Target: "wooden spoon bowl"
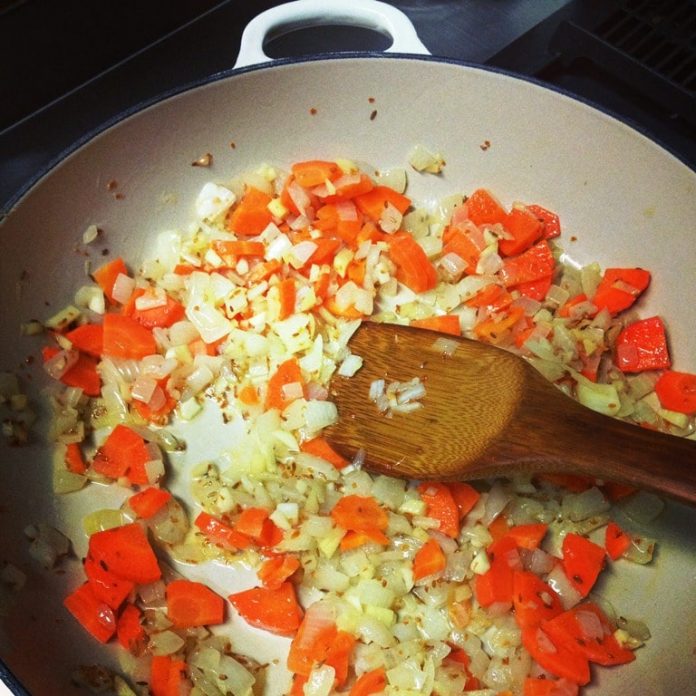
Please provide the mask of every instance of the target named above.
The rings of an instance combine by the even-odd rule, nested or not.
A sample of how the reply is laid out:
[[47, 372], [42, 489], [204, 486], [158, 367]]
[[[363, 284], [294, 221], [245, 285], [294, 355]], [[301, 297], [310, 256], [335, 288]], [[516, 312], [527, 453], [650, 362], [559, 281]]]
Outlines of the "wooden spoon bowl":
[[[366, 470], [415, 479], [473, 479], [527, 472], [561, 472], [614, 480], [663, 493], [683, 501], [696, 503], [696, 442], [649, 430], [595, 412], [571, 399], [541, 375], [529, 362], [502, 349], [465, 338], [453, 338], [457, 347], [443, 355], [441, 334], [417, 328], [367, 322], [362, 325], [350, 341], [350, 350], [364, 359], [364, 366], [351, 378], [334, 377], [331, 384], [331, 397], [338, 406], [339, 422], [325, 433], [338, 452], [349, 458], [364, 448]], [[421, 408], [407, 413], [382, 414], [369, 398], [370, 386], [375, 380], [406, 381], [419, 377], [426, 389]]]

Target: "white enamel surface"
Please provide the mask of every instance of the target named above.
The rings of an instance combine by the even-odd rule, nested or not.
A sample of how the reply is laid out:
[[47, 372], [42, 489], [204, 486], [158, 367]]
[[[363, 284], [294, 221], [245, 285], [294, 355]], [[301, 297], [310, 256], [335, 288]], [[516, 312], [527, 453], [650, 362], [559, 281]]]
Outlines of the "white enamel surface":
[[[628, 127], [578, 102], [531, 84], [482, 70], [414, 58], [353, 58], [283, 65], [236, 75], [162, 102], [110, 129], [71, 156], [30, 191], [0, 227], [0, 277], [6, 302], [0, 318], [2, 369], [18, 367], [29, 353], [37, 355], [40, 341], [19, 337], [18, 323], [59, 309], [84, 279], [84, 256], [74, 251], [89, 224], [97, 224], [105, 234], [89, 253], [97, 266], [103, 246], [128, 259], [140, 259], [159, 231], [185, 225], [192, 216], [195, 197], [205, 181], [223, 182], [239, 170], [266, 162], [281, 166], [305, 157], [346, 157], [378, 167], [404, 166], [412, 145], [419, 143], [446, 156], [443, 176], [410, 174], [409, 194], [416, 200], [435, 200], [446, 194], [488, 186], [508, 205], [516, 199], [543, 205], [561, 214], [566, 252], [578, 263], [645, 266], [654, 272], [654, 282], [640, 310], [646, 316], [660, 312], [668, 323], [677, 368], [696, 371], [696, 305], [692, 299], [696, 261], [696, 174], [668, 153]], [[50, 490], [50, 457], [38, 443], [24, 449], [0, 448], [2, 471], [0, 560], [10, 560], [29, 574], [26, 588], [0, 633], [1, 655], [36, 694], [70, 694], [66, 676], [74, 663], [103, 660], [103, 652], [61, 608], [65, 587], [75, 587], [76, 577], [43, 572], [30, 560], [21, 531], [30, 522], [48, 522], [70, 534], [79, 553], [86, 543], [79, 522], [85, 511], [114, 504], [114, 490], [97, 486], [55, 502]], [[663, 518], [648, 532], [660, 541], [657, 563], [646, 568], [617, 563], [601, 589], [625, 615], [649, 622], [653, 637], [634, 663], [618, 670], [596, 669], [597, 683], [585, 693], [601, 695], [691, 693], [696, 673], [693, 651], [696, 642], [696, 511], [672, 504]], [[211, 413], [213, 427], [204, 423], [172, 487], [187, 498], [186, 469], [194, 461], [214, 455], [224, 430]], [[234, 623], [235, 645], [256, 655], [281, 655], [284, 639], [251, 640], [260, 633]], [[214, 584], [227, 594], [251, 582], [248, 571], [236, 579], [219, 570], [212, 572]], [[268, 693], [281, 694], [287, 683], [276, 669]], [[213, 154], [213, 165], [206, 169], [190, 165], [208, 151]], [[112, 180], [124, 197], [118, 201], [106, 185]]]

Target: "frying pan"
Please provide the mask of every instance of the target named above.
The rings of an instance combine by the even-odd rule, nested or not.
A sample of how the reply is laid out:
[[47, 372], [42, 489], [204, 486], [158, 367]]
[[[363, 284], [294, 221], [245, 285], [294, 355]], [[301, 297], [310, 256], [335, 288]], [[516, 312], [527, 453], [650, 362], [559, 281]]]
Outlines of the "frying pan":
[[[46, 384], [39, 370], [26, 364], [39, 353], [40, 340], [19, 336], [20, 322], [45, 318], [71, 300], [76, 287], [85, 281], [85, 254], [96, 267], [105, 253], [141, 260], [160, 230], [184, 226], [192, 214], [192, 201], [204, 182], [228, 180], [235, 172], [266, 162], [283, 166], [304, 157], [347, 157], [379, 167], [404, 166], [409, 151], [417, 142], [445, 154], [447, 164], [441, 177], [411, 175], [408, 193], [417, 201], [434, 201], [447, 194], [488, 186], [508, 205], [517, 199], [536, 202], [560, 213], [565, 231], [563, 241], [570, 263], [643, 266], [652, 270], [655, 280], [640, 309], [644, 317], [660, 313], [668, 324], [676, 369], [696, 370], [696, 304], [692, 300], [696, 262], [696, 174], [672, 154], [625, 123], [567, 95], [505, 73], [427, 56], [405, 16], [381, 2], [290, 3], [251, 25], [244, 38], [238, 68], [143, 108], [99, 133], [55, 165], [18, 199], [0, 226], [2, 369], [16, 370], [41, 418], [28, 447], [1, 446], [0, 558], [26, 573], [26, 586], [12, 596], [0, 623], [0, 655], [16, 678], [34, 695], [79, 693], [69, 682], [75, 664], [116, 663], [115, 654], [95, 643], [62, 608], [62, 597], [78, 584], [79, 560], [87, 544], [80, 522], [87, 511], [119, 505], [126, 492], [97, 484], [58, 499], [51, 493], [51, 452], [41, 439], [47, 425], [39, 391]], [[657, 560], [648, 568], [619, 562], [598, 589], [624, 614], [647, 622], [653, 635], [634, 663], [616, 670], [600, 669], [588, 695], [692, 693], [696, 677], [696, 536], [696, 510], [668, 502], [663, 515], [649, 525], [634, 528], [659, 540]], [[294, 25], [328, 19], [373, 27], [394, 37], [393, 54], [322, 56], [263, 65], [262, 39]], [[51, 572], [42, 569], [28, 554], [24, 527], [42, 522], [70, 536], [76, 556]], [[225, 432], [202, 420], [198, 433], [188, 430], [189, 452], [178, 460], [170, 488], [185, 501], [189, 497], [186, 474], [191, 463], [215, 456]], [[262, 661], [283, 655], [286, 639], [263, 636], [231, 618], [233, 643]], [[204, 577], [224, 594], [252, 585], [253, 574], [214, 566], [176, 567], [192, 579]], [[288, 683], [282, 667], [273, 667], [267, 693], [280, 694]], [[83, 246], [82, 233], [93, 223], [103, 232], [96, 244]], [[214, 155], [210, 168], [190, 166], [206, 152]]]

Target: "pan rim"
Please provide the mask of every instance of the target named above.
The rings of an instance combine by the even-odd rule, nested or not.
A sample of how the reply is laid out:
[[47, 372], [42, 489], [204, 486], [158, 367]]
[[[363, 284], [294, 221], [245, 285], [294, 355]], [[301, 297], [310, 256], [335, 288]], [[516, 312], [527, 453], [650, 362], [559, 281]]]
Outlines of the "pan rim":
[[[22, 200], [39, 182], [68, 157], [106, 131], [132, 116], [180, 94], [239, 75], [299, 64], [306, 64], [339, 60], [374, 59], [418, 61], [456, 66], [500, 75], [533, 85], [560, 95], [611, 118], [630, 128], [668, 153], [688, 168], [691, 172], [696, 173], [696, 163], [674, 149], [637, 122], [587, 98], [560, 87], [545, 82], [535, 77], [496, 67], [435, 55], [352, 51], [336, 53], [319, 53], [306, 56], [277, 59], [271, 62], [220, 71], [200, 79], [188, 82], [141, 101], [119, 112], [88, 131], [68, 145], [35, 172], [9, 197], [0, 213], [0, 224], [9, 217]], [[41, 118], [41, 111], [28, 118]]]

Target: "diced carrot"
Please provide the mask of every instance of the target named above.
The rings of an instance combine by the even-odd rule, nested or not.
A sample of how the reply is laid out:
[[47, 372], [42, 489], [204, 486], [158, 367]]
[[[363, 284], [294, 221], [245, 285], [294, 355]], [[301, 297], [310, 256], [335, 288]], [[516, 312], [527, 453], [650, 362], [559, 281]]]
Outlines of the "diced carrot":
[[316, 218], [313, 224], [314, 228], [325, 233], [335, 230], [339, 221], [338, 211], [335, 205], [331, 204], [325, 204], [316, 211]]
[[543, 225], [533, 213], [524, 207], [514, 206], [503, 222], [506, 231], [511, 235], [512, 239], [505, 238], [500, 240], [498, 246], [502, 256], [515, 256], [526, 250], [543, 235]]
[[544, 239], [549, 239], [557, 237], [561, 234], [561, 228], [559, 216], [543, 207], [538, 205], [528, 205], [526, 207], [528, 212], [532, 214], [542, 223], [543, 227], [542, 234]]
[[335, 255], [342, 245], [341, 240], [337, 239], [321, 237], [313, 240], [317, 247], [317, 248], [307, 262], [307, 265], [315, 264], [320, 265], [326, 263], [331, 263]]
[[143, 326], [133, 318], [118, 314], [105, 314], [103, 323], [104, 329], [103, 345], [104, 355], [117, 358], [139, 360], [146, 356], [157, 353], [157, 346], [151, 330]]
[[278, 589], [282, 583], [289, 579], [301, 566], [300, 562], [295, 556], [288, 554], [281, 554], [270, 558], [262, 563], [257, 572], [259, 578], [264, 586], [270, 589]]
[[605, 563], [605, 550], [581, 535], [571, 532], [565, 536], [562, 545], [562, 565], [568, 579], [583, 597], [587, 596], [595, 583]]
[[605, 533], [605, 548], [607, 553], [612, 560], [616, 560], [622, 556], [628, 549], [631, 545], [631, 537], [613, 521], [608, 523]]
[[465, 304], [470, 307], [479, 308], [488, 307], [492, 312], [500, 312], [511, 304], [513, 299], [509, 292], [499, 285], [491, 282], [480, 290], [472, 297], [466, 300]]
[[494, 224], [499, 223], [504, 224], [507, 217], [506, 211], [496, 198], [487, 189], [477, 189], [467, 199], [465, 204], [468, 219], [477, 225]]
[[617, 367], [623, 372], [631, 373], [669, 368], [671, 364], [664, 324], [660, 317], [655, 316], [637, 321], [624, 328], [616, 338], [616, 348], [615, 359]]
[[285, 385], [297, 383], [303, 384], [302, 374], [298, 363], [295, 358], [290, 358], [278, 366], [276, 371], [269, 380], [265, 404], [266, 409], [276, 408], [282, 410], [295, 400], [295, 398], [287, 398], [282, 389]]
[[492, 316], [478, 323], [474, 328], [474, 333], [479, 340], [487, 342], [496, 345], [502, 342], [509, 336], [509, 332], [512, 328], [524, 315], [523, 307], [513, 306], [506, 315], [499, 318]]
[[108, 606], [116, 612], [133, 590], [135, 585], [132, 581], [119, 578], [94, 559], [90, 552], [88, 553], [84, 560], [83, 569], [94, 594], [96, 598], [108, 605]]
[[204, 584], [183, 579], [171, 581], [166, 587], [167, 615], [175, 628], [187, 628], [197, 626], [217, 625], [224, 622], [224, 600]]
[[612, 481], [605, 481], [601, 487], [606, 498], [612, 502], [616, 502], [624, 498], [637, 492], [638, 489], [636, 487]]
[[353, 635], [345, 631], [338, 630], [328, 650], [324, 662], [326, 666], [333, 667], [335, 674], [335, 687], [340, 687], [346, 682], [348, 674], [350, 659], [357, 640]]
[[246, 277], [247, 282], [250, 284], [254, 284], [267, 279], [282, 268], [282, 263], [276, 259], [257, 263], [250, 270]]
[[149, 483], [144, 464], [152, 458], [143, 438], [125, 425], [118, 424], [97, 451], [93, 460], [92, 466], [95, 471], [114, 480], [126, 475], [132, 484], [145, 485]]
[[459, 534], [460, 528], [460, 520], [459, 509], [447, 484], [427, 481], [420, 484], [418, 490], [421, 498], [426, 504], [426, 516], [438, 520], [439, 524], [438, 531], [452, 538], [456, 538]]
[[345, 183], [341, 183], [343, 179], [342, 177], [334, 181], [336, 190], [336, 194], [324, 199], [328, 202], [332, 202], [335, 200], [347, 200], [352, 199], [359, 195], [367, 193], [373, 189], [375, 185], [371, 178], [364, 173], [360, 173], [359, 177], [359, 181]]
[[211, 246], [214, 251], [225, 260], [230, 259], [231, 263], [234, 263], [238, 257], [263, 257], [265, 252], [265, 246], [262, 242], [245, 240], [220, 240], [219, 239], [211, 241]]
[[[554, 643], [582, 655], [585, 659], [606, 666], [624, 664], [634, 660], [635, 656], [633, 652], [621, 646], [613, 634], [615, 629], [599, 606], [591, 602], [585, 602], [575, 606], [544, 623], [544, 630]], [[597, 635], [597, 623], [601, 628], [601, 634]]]
[[539, 480], [547, 482], [557, 486], [563, 487], [572, 492], [579, 493], [591, 488], [594, 484], [594, 480], [590, 477], [578, 475], [550, 472], [539, 474], [535, 477]]
[[413, 564], [413, 576], [416, 581], [429, 576], [442, 572], [446, 566], [446, 559], [445, 555], [437, 541], [431, 537], [420, 548], [415, 554]]
[[308, 677], [314, 665], [324, 661], [337, 635], [337, 628], [331, 614], [321, 602], [317, 602], [309, 606], [291, 644], [287, 660], [287, 666], [290, 671]]
[[302, 610], [297, 601], [294, 586], [289, 582], [283, 582], [278, 589], [259, 587], [229, 595], [229, 599], [239, 614], [251, 625], [281, 635], [293, 635], [300, 626], [302, 618]]
[[107, 570], [122, 579], [129, 580], [137, 584], [147, 584], [160, 578], [161, 574], [157, 559], [143, 530], [136, 522], [122, 526], [106, 530], [92, 534], [89, 541], [89, 550], [96, 562], [101, 564]]
[[513, 604], [515, 611], [515, 619], [520, 628], [525, 629], [541, 625], [546, 621], [551, 619], [563, 612], [563, 606], [556, 592], [545, 582], [535, 574], [529, 571], [515, 570], [513, 578]]
[[317, 437], [303, 442], [300, 446], [300, 450], [321, 458], [331, 463], [339, 470], [347, 466], [350, 462], [338, 453], [334, 449], [326, 439], [322, 437]]
[[146, 328], [151, 329], [155, 327], [166, 328], [183, 319], [185, 315], [185, 310], [182, 304], [167, 295], [165, 305], [143, 309], [139, 309], [134, 306], [130, 316], [141, 325]]
[[689, 415], [696, 414], [696, 374], [668, 370], [661, 375], [655, 386], [655, 391], [662, 406], [666, 409]]
[[354, 260], [347, 266], [346, 277], [360, 287], [362, 287], [364, 282], [365, 277], [366, 263], [364, 258], [359, 260]]
[[515, 328], [513, 333], [515, 346], [521, 349], [534, 333], [536, 326], [530, 319], [528, 325], [523, 328], [519, 328], [519, 323]]
[[150, 405], [134, 399], [131, 403], [142, 419], [158, 425], [163, 425], [167, 423], [171, 413], [179, 402], [166, 390], [166, 384], [169, 378], [164, 378], [158, 382], [158, 388], [162, 389], [165, 399], [163, 404], [158, 409], [153, 409]]
[[555, 266], [553, 255], [547, 241], [542, 240], [517, 256], [505, 259], [500, 275], [505, 286], [509, 287], [549, 278], [553, 274]]
[[264, 532], [264, 524], [268, 519], [270, 513], [268, 509], [261, 507], [250, 507], [243, 510], [237, 519], [234, 525], [235, 530], [242, 534], [251, 538], [258, 543]]
[[65, 334], [65, 337], [80, 351], [95, 357], [101, 357], [103, 350], [103, 326], [100, 324], [84, 324]]
[[410, 325], [415, 327], [428, 329], [456, 336], [461, 336], [461, 327], [458, 315], [442, 315], [421, 319], [411, 320]]
[[387, 186], [376, 186], [369, 191], [356, 196], [353, 199], [361, 212], [374, 222], [379, 223], [380, 219], [388, 204], [392, 205], [403, 215], [411, 204], [411, 200], [404, 195]]
[[152, 657], [150, 678], [149, 684], [151, 696], [181, 696], [185, 681], [186, 664], [184, 661], [175, 659], [168, 655], [155, 655]]
[[191, 264], [176, 264], [173, 269], [173, 273], [177, 275], [190, 275], [195, 271], [199, 269]]
[[86, 582], [66, 597], [63, 604], [68, 610], [90, 634], [100, 642], [107, 643], [116, 631], [116, 618], [111, 608], [95, 596], [89, 583]]
[[490, 568], [486, 573], [476, 576], [474, 583], [474, 595], [481, 606], [486, 607], [498, 602], [513, 602], [513, 585], [514, 571], [520, 567], [519, 554], [515, 542], [511, 538], [506, 536], [491, 544], [487, 551], [490, 558]]
[[399, 232], [391, 236], [389, 243], [389, 256], [397, 267], [397, 279], [415, 292], [424, 292], [433, 288], [437, 285], [437, 274], [435, 269], [428, 259], [422, 247], [415, 241], [411, 235], [405, 232]]
[[84, 474], [87, 468], [80, 447], [79, 443], [69, 443], [66, 445], [65, 460], [66, 467], [71, 473]]
[[310, 160], [308, 161], [298, 162], [292, 165], [291, 170], [294, 177], [298, 184], [306, 188], [311, 188], [323, 184], [328, 180], [333, 180], [341, 176], [342, 172], [340, 168], [335, 162], [316, 160]]
[[202, 511], [195, 519], [194, 524], [206, 538], [210, 542], [230, 551], [238, 551], [254, 545], [251, 539], [237, 531], [230, 525], [221, 520], [214, 517], [208, 513]]
[[304, 687], [308, 680], [308, 677], [296, 673], [293, 677], [290, 691], [288, 692], [287, 696], [305, 696]]
[[571, 317], [571, 311], [573, 307], [581, 303], [589, 301], [585, 293], [580, 293], [566, 301], [566, 303], [558, 309], [557, 316], [567, 318]]
[[331, 281], [331, 273], [325, 272], [320, 274], [317, 280], [314, 285], [314, 289], [316, 297], [320, 300], [326, 300], [327, 298], [330, 285]]
[[588, 661], [579, 651], [567, 647], [551, 639], [541, 626], [537, 626], [522, 630], [522, 643], [535, 661], [543, 668], [555, 676], [564, 678], [582, 686], [590, 681], [590, 673]]
[[650, 282], [651, 276], [649, 272], [640, 268], [630, 268], [624, 269], [607, 267], [592, 299], [593, 304], [600, 310], [606, 308], [613, 316], [630, 307], [648, 286]]
[[552, 284], [552, 276], [547, 276], [547, 277], [532, 281], [518, 284], [513, 288], [516, 290], [522, 295], [534, 300], [541, 301], [545, 298]]
[[136, 605], [128, 603], [121, 611], [118, 617], [116, 630], [118, 643], [125, 649], [135, 655], [139, 655], [145, 643], [146, 635], [142, 623], [142, 613]]
[[442, 256], [453, 253], [460, 257], [466, 264], [465, 272], [470, 275], [475, 273], [482, 249], [466, 231], [451, 225], [446, 230], [447, 241], [443, 238], [444, 245], [442, 251]]
[[351, 320], [363, 318], [364, 315], [351, 304], [351, 305], [345, 308], [340, 308], [334, 297], [330, 297], [325, 300], [324, 305], [327, 310], [333, 315], [343, 317]]
[[153, 516], [163, 508], [172, 497], [171, 493], [165, 489], [152, 486], [145, 489], [135, 494], [128, 499], [128, 506], [135, 512], [137, 516], [143, 519], [148, 519]]
[[539, 547], [540, 544], [547, 532], [548, 528], [548, 524], [538, 523], [530, 523], [532, 524], [517, 525], [509, 528], [507, 535], [511, 537], [519, 548], [523, 548], [529, 550], [533, 550]]
[[355, 240], [355, 245], [357, 246], [366, 241], [376, 242], [383, 241], [388, 241], [389, 235], [380, 231], [373, 221], [366, 221], [363, 225]]
[[373, 497], [360, 496], [352, 494], [340, 498], [331, 511], [331, 516], [336, 524], [343, 529], [367, 533], [376, 532], [384, 532], [388, 525], [388, 516], [386, 512]]
[[251, 384], [247, 384], [240, 389], [238, 393], [238, 397], [241, 402], [247, 405], [254, 405], [259, 403], [258, 388]]
[[292, 278], [286, 278], [280, 282], [278, 287], [280, 304], [279, 319], [283, 320], [295, 313], [296, 295], [296, 289], [295, 280]]
[[349, 696], [369, 696], [372, 694], [378, 694], [383, 692], [387, 684], [386, 673], [384, 667], [380, 667], [363, 674], [358, 678], [349, 693]]
[[447, 484], [458, 509], [460, 520], [464, 519], [477, 503], [480, 498], [481, 493], [468, 483], [462, 482], [451, 482]]
[[355, 549], [368, 543], [377, 543], [383, 545], [390, 543], [388, 537], [382, 532], [378, 530], [373, 530], [368, 532], [348, 530], [341, 539], [339, 545], [340, 550], [343, 552]]
[[[60, 381], [65, 385], [81, 389], [87, 396], [99, 396], [101, 388], [101, 380], [97, 368], [98, 361], [91, 356], [80, 353], [76, 362], [60, 377]], [[45, 346], [42, 350], [42, 357], [45, 362], [60, 352], [58, 348], [54, 346]]]
[[488, 530], [492, 537], [493, 543], [504, 537], [508, 534], [510, 527], [506, 517], [501, 514], [496, 517], [488, 526]]
[[260, 234], [272, 221], [272, 215], [267, 206], [271, 200], [271, 196], [253, 187], [248, 187], [237, 205], [228, 213], [225, 224], [227, 230], [246, 236], [254, 236]]
[[125, 263], [121, 257], [118, 257], [97, 268], [92, 274], [94, 279], [100, 287], [106, 296], [111, 302], [115, 302], [112, 294], [114, 285], [119, 274], [128, 275], [128, 272]]

